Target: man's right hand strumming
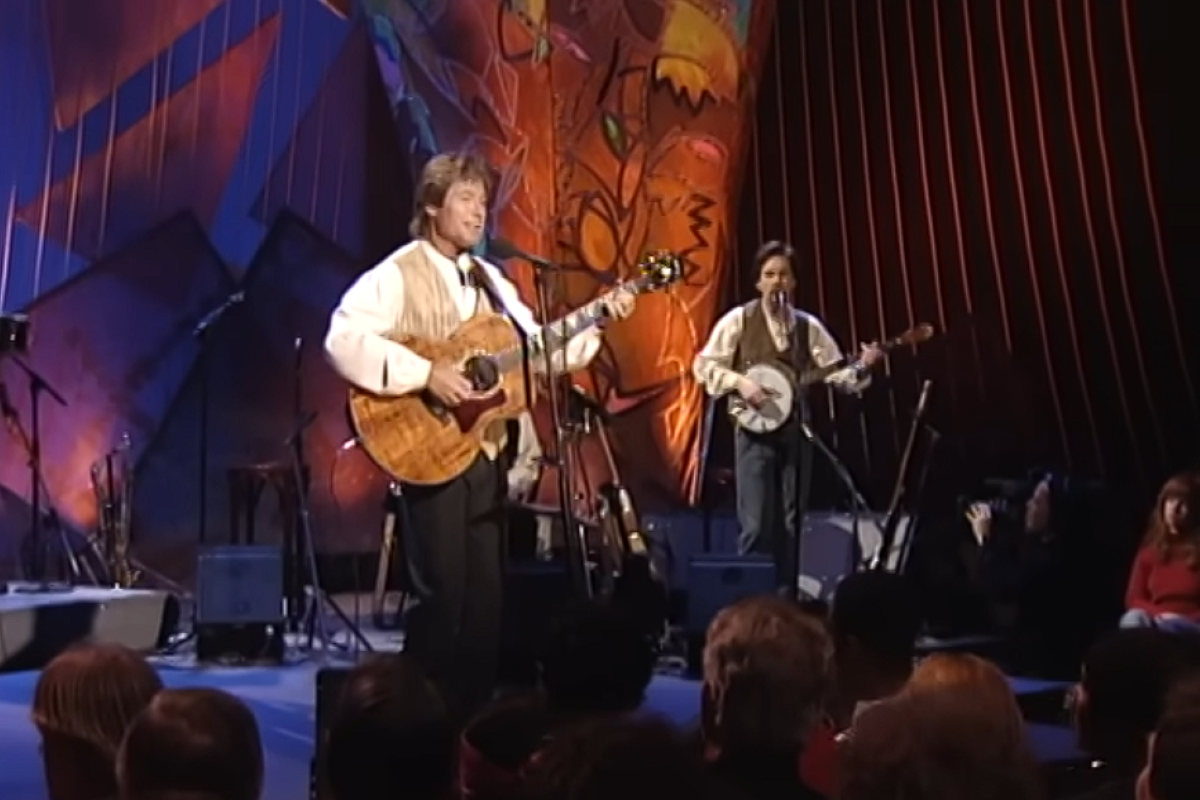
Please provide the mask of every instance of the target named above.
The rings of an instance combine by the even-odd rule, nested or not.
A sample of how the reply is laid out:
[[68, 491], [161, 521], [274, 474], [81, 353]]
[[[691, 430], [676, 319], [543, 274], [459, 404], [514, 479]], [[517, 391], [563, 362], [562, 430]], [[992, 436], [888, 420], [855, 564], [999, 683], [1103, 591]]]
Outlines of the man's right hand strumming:
[[430, 394], [446, 407], [456, 407], [469, 398], [472, 393], [471, 385], [466, 378], [461, 375], [455, 367], [447, 363], [435, 363], [431, 369], [426, 387]]
[[763, 406], [767, 400], [767, 395], [763, 388], [753, 381], [745, 377], [740, 377], [736, 389], [740, 397], [744, 400], [752, 407], [757, 409]]

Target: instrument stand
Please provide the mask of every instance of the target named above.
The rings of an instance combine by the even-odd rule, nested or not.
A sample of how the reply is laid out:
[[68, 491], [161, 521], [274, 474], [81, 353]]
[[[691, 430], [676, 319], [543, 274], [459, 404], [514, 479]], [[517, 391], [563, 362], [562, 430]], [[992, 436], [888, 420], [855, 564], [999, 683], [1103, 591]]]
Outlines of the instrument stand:
[[365, 651], [373, 652], [374, 648], [355, 623], [321, 586], [315, 553], [309, 502], [309, 489], [305, 477], [306, 470], [302, 462], [302, 447], [300, 442], [305, 430], [318, 416], [316, 412], [312, 412], [299, 422], [285, 443], [290, 452], [292, 469], [298, 492], [297, 502], [299, 523], [298, 538], [298, 549], [302, 550], [306, 562], [309, 586], [309, 599], [306, 624], [307, 638], [303, 651], [311, 656], [318, 638], [325, 652], [335, 648], [344, 651], [349, 650], [351, 646], [338, 643], [333, 640], [328, 627], [328, 612], [333, 611], [345, 628]]
[[[41, 466], [40, 395], [45, 392], [62, 407], [69, 407], [67, 402], [37, 371], [15, 357], [12, 361], [27, 375], [29, 391], [31, 424], [28, 432], [21, 424], [15, 410], [6, 406], [3, 410], [4, 417], [14, 424], [27, 452], [30, 484], [30, 530], [28, 536], [30, 585], [14, 587], [14, 592], [41, 593], [69, 591], [70, 587], [81, 582], [81, 567], [69, 539], [51, 502], [43, 509], [43, 493], [49, 501], [49, 492], [44, 480]], [[50, 583], [46, 574], [47, 566], [45, 562], [49, 545], [42, 535], [48, 524], [56, 529], [60, 545], [67, 560], [70, 582], [66, 585]]]
[[870, 512], [870, 506], [858, 488], [848, 469], [808, 423], [801, 423], [801, 433], [826, 459], [845, 488], [850, 498], [851, 521], [853, 542], [849, 555], [848, 572], [856, 571], [857, 566], [861, 561], [861, 543], [860, 532], [862, 516]]
[[587, 561], [586, 533], [576, 524], [571, 487], [571, 476], [575, 465], [567, 439], [566, 421], [564, 417], [563, 399], [559, 394], [562, 381], [556, 376], [553, 367], [553, 351], [560, 351], [565, 365], [567, 344], [565, 320], [560, 333], [556, 334], [544, 324], [549, 318], [549, 291], [546, 280], [546, 270], [535, 264], [533, 268], [539, 318], [544, 322], [540, 337], [541, 353], [555, 438], [554, 457], [543, 462], [555, 466], [559, 499], [559, 507], [568, 562], [568, 569], [577, 590], [585, 600], [593, 596]]
[[[889, 571], [888, 564], [890, 553], [893, 548], [902, 509], [909, 494], [906, 490], [912, 457], [918, 433], [922, 428], [926, 428], [932, 432], [934, 444], [938, 438], [936, 432], [924, 424], [924, 418], [932, 387], [932, 380], [925, 380], [917, 406], [914, 412], [892, 495], [881, 531], [881, 542], [878, 550], [868, 561], [865, 566], [872, 571]], [[907, 540], [902, 553], [898, 554], [895, 571], [902, 569], [908, 547]], [[923, 488], [928, 466], [927, 458], [919, 477], [918, 494]], [[906, 539], [911, 541], [911, 530]]]

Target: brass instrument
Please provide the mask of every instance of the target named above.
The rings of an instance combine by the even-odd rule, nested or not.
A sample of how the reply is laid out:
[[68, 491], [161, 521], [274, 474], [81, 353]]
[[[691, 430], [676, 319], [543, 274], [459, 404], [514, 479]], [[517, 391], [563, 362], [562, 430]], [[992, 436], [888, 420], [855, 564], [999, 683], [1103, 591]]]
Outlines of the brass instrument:
[[97, 504], [98, 535], [108, 575], [108, 582], [118, 588], [130, 588], [140, 579], [140, 571], [133, 568], [129, 553], [134, 479], [129, 456], [131, 442], [127, 432], [118, 445], [91, 466], [91, 481]]

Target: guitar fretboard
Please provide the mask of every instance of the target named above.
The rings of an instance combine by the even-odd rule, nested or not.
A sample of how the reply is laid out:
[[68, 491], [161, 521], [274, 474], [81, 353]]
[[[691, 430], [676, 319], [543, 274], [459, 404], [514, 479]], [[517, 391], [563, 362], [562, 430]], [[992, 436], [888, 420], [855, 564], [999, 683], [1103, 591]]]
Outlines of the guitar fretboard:
[[[530, 355], [541, 355], [544, 346], [548, 346], [551, 353], [564, 349], [566, 344], [575, 336], [593, 326], [606, 317], [605, 302], [622, 291], [635, 294], [645, 291], [653, 282], [649, 276], [642, 276], [619, 285], [586, 304], [555, 321], [538, 329], [528, 340]], [[500, 372], [506, 372], [519, 366], [526, 353], [526, 346], [519, 345], [491, 354]]]

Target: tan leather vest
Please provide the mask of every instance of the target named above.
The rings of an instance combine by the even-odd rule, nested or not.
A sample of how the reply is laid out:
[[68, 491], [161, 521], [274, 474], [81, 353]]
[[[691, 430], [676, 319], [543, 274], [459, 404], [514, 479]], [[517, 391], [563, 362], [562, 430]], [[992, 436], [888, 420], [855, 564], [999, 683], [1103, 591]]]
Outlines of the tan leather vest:
[[[446, 282], [438, 268], [430, 259], [423, 244], [407, 250], [393, 259], [393, 263], [402, 271], [404, 279], [404, 295], [403, 310], [397, 322], [397, 329], [406, 334], [436, 340], [448, 339], [462, 324], [458, 303], [447, 288]], [[503, 451], [507, 440], [506, 423], [497, 421], [487, 427], [481, 435], [481, 447], [486, 457], [494, 462]], [[493, 308], [486, 292], [477, 289], [475, 313], [491, 312]]]

